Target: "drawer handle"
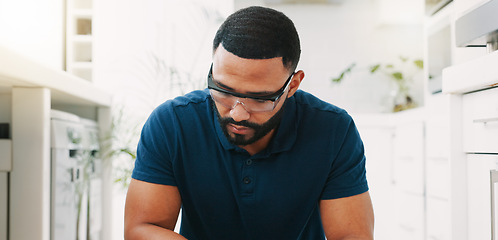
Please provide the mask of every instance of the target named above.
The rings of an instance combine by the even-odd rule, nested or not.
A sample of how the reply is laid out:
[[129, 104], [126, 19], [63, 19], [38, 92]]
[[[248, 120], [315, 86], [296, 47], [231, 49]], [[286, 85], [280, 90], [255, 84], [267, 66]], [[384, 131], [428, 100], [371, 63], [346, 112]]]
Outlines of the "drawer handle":
[[477, 119], [473, 120], [473, 123], [483, 123], [485, 124], [489, 122], [498, 122], [498, 117], [494, 118], [493, 118]]

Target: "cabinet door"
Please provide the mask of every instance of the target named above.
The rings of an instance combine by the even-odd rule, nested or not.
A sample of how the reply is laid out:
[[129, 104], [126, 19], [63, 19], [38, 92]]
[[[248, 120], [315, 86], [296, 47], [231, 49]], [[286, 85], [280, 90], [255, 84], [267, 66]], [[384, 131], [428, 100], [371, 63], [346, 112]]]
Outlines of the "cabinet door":
[[8, 188], [7, 183], [8, 185], [7, 176], [7, 172], [1, 172], [0, 170], [0, 239], [7, 239], [7, 217], [8, 217], [7, 212], [8, 204], [7, 206], [8, 200]]
[[456, 7], [455, 11], [458, 17], [478, 7], [486, 2], [490, 1], [488, 0], [459, 0], [454, 2], [456, 2]]
[[495, 188], [495, 184], [491, 185], [491, 178], [490, 171], [497, 170], [498, 168], [498, 155], [474, 154], [469, 154], [467, 157], [467, 174], [468, 207], [467, 211], [468, 217], [468, 239], [491, 239], [492, 231], [492, 214], [496, 216], [496, 213], [492, 212], [491, 206], [492, 200], [491, 187]]
[[443, 121], [427, 121], [426, 124], [425, 144], [426, 154], [426, 195], [429, 197], [439, 198], [448, 200], [450, 196], [450, 175], [449, 152], [450, 133], [448, 124]]
[[437, 198], [428, 197], [426, 201], [426, 209], [427, 211], [426, 222], [427, 240], [450, 240], [450, 224], [451, 220], [450, 213], [450, 205], [448, 200]]
[[498, 88], [494, 88], [488, 90], [466, 94], [462, 96], [463, 126], [463, 134], [464, 151], [468, 153], [498, 153]]
[[393, 131], [391, 128], [367, 127], [359, 125], [359, 129], [365, 148], [367, 175], [370, 190], [369, 190], [373, 205], [375, 209], [375, 239], [393, 239], [393, 225], [395, 225], [393, 208], [394, 202], [393, 170], [392, 165], [392, 143]]
[[399, 190], [422, 195], [424, 192], [424, 145], [424, 126], [423, 122], [414, 122], [412, 123], [408, 123], [400, 124], [396, 129], [394, 140], [394, 171], [396, 187]]
[[396, 236], [392, 239], [415, 240], [424, 240], [424, 197], [421, 195], [402, 191], [398, 191], [395, 195], [395, 202], [396, 222], [394, 230]]

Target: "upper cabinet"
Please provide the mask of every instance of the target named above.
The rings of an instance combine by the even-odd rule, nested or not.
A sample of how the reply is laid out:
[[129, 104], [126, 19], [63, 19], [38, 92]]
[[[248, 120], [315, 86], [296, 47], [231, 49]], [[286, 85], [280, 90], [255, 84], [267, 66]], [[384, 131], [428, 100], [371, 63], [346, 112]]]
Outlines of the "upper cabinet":
[[454, 11], [456, 16], [458, 17], [463, 15], [473, 10], [483, 4], [490, 1], [491, 0], [455, 0], [455, 7]]
[[473, 8], [468, 12], [461, 16], [457, 16], [455, 24], [455, 38], [457, 46], [463, 47], [470, 46], [486, 47], [489, 53], [498, 49], [498, 15], [496, 14], [498, 10], [498, 0], [492, 0], [479, 5], [475, 8]]
[[442, 5], [448, 1], [439, 1], [439, 4], [434, 3], [434, 6], [430, 7], [426, 7], [427, 18], [425, 26], [425, 45], [426, 47], [424, 57], [425, 55], [425, 67], [427, 83], [427, 94], [434, 94], [442, 91], [442, 70], [452, 64], [452, 51], [451, 36], [452, 32], [451, 27], [451, 15], [454, 3], [450, 2], [449, 4]]
[[93, 4], [92, 0], [67, 0], [66, 31], [66, 71], [86, 80], [92, 81], [93, 77]]

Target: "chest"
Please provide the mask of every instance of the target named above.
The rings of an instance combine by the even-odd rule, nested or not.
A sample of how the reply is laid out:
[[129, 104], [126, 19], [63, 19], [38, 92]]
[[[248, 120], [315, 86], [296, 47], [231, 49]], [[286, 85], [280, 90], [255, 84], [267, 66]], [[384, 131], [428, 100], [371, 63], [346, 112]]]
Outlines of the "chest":
[[272, 209], [298, 207], [307, 202], [317, 202], [327, 179], [330, 168], [330, 160], [323, 158], [316, 158], [301, 156], [289, 153], [272, 154], [264, 158], [259, 158], [245, 154], [220, 151], [216, 153], [212, 151], [208, 154], [191, 154], [187, 157], [181, 157], [182, 161], [175, 166], [175, 173], [180, 191], [183, 199], [199, 199], [197, 204], [207, 208], [214, 208], [218, 206], [233, 206], [237, 209], [241, 206], [251, 206], [251, 208]]

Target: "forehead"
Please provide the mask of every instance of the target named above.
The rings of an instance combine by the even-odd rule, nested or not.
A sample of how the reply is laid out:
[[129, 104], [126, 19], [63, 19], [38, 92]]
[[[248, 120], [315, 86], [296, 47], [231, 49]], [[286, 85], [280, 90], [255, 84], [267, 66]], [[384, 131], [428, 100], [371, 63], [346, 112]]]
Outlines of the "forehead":
[[289, 69], [284, 66], [281, 57], [266, 59], [249, 59], [241, 58], [225, 50], [221, 44], [213, 55], [213, 67], [212, 65], [213, 80], [241, 93], [250, 92], [258, 92], [263, 91], [274, 92], [280, 89], [290, 75]]

